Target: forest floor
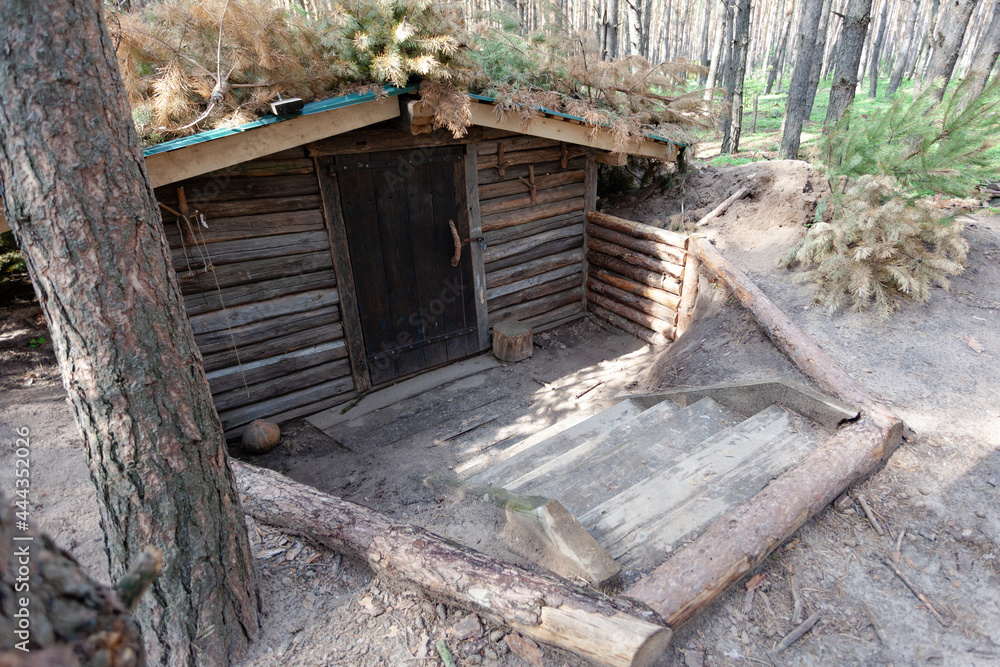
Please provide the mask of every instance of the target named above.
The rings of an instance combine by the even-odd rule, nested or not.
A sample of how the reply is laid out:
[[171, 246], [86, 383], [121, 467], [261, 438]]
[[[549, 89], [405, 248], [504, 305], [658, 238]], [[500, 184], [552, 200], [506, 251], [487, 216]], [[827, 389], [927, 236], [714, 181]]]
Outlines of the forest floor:
[[[654, 189], [609, 203], [608, 212], [662, 226], [682, 211], [694, 217], [745, 184], [753, 193], [702, 230], [820, 345], [871, 390], [883, 397], [916, 432], [880, 471], [854, 490], [867, 496], [883, 535], [851, 504], [843, 511], [827, 508], [754, 572], [750, 591], [742, 581], [679, 630], [661, 665], [770, 665], [769, 650], [794, 627], [793, 588], [800, 602], [799, 616], [821, 615], [815, 629], [777, 658], [777, 664], [997, 664], [1000, 658], [1000, 325], [1000, 216], [967, 218], [965, 235], [970, 243], [969, 267], [948, 292], [935, 289], [928, 304], [907, 303], [886, 323], [867, 313], [839, 312], [832, 315], [811, 304], [811, 287], [792, 283], [790, 272], [774, 266], [774, 259], [800, 237], [825, 184], [802, 163], [774, 161], [731, 167], [697, 166], [673, 191]], [[460, 664], [580, 665], [574, 657], [546, 649], [539, 655], [498, 628], [481, 627], [479, 619], [378, 580], [364, 565], [251, 522], [250, 531], [264, 598], [264, 631], [247, 665], [366, 665], [441, 664], [434, 644], [444, 639]], [[601, 395], [779, 376], [804, 380], [728, 293], [703, 278], [695, 322], [684, 336], [664, 351], [655, 351], [594, 321], [583, 320], [551, 332], [533, 358], [534, 371], [490, 371], [490, 381], [511, 397], [557, 378], [601, 369], [605, 382], [592, 393]], [[0, 311], [0, 441], [13, 443], [12, 428], [29, 426], [34, 444], [33, 486], [39, 493], [34, 511], [39, 524], [99, 579], [106, 579], [106, 564], [93, 489], [88, 480], [81, 439], [65, 397], [37, 305], [22, 301]], [[280, 448], [257, 460], [299, 478], [309, 474], [326, 488], [489, 553], [528, 564], [503, 541], [503, 516], [456, 499], [413, 489], [399, 494], [412, 470], [380, 470], [358, 477], [362, 463], [343, 445], [303, 421], [288, 425]], [[942, 615], [942, 625], [884, 563], [893, 562]], [[417, 467], [428, 469], [447, 464], [447, 456], [424, 448]], [[10, 454], [0, 447], [0, 485], [11, 489]]]

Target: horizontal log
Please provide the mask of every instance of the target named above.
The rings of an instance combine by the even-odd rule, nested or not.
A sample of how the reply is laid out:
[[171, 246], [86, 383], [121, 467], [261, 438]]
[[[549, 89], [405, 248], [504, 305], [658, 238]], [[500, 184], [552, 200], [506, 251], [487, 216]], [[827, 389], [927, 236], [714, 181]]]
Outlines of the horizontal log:
[[176, 186], [183, 186], [186, 198], [191, 209], [199, 209], [212, 202], [248, 200], [258, 198], [291, 197], [306, 195], [319, 195], [319, 184], [314, 174], [277, 177], [238, 177], [221, 170], [204, 176], [157, 188], [155, 192], [157, 200], [176, 209], [177, 205]]
[[[319, 194], [310, 194], [290, 197], [251, 198], [226, 201], [219, 201], [211, 200], [194, 206], [189, 202], [190, 207], [203, 213], [210, 225], [214, 219], [264, 214], [279, 213], [307, 210], [322, 210], [322, 203]], [[174, 214], [161, 210], [165, 225], [168, 231], [172, 228], [176, 231]]]
[[483, 253], [484, 261], [488, 263], [520, 254], [549, 242], [572, 237], [583, 238], [583, 223], [568, 225], [508, 242], [489, 245]]
[[587, 262], [614, 272], [655, 288], [679, 295], [681, 286], [679, 281], [667, 275], [629, 264], [619, 259], [590, 249], [587, 253]]
[[329, 251], [323, 250], [318, 252], [297, 254], [291, 260], [284, 255], [265, 259], [254, 259], [247, 261], [216, 266], [214, 271], [192, 275], [179, 275], [178, 278], [182, 293], [186, 296], [213, 290], [262, 281], [295, 276], [333, 269], [332, 259]]
[[334, 379], [346, 377], [350, 375], [350, 362], [346, 359], [340, 360], [314, 366], [282, 375], [260, 382], [213, 395], [213, 401], [218, 411], [229, 410], [252, 404], [257, 404], [268, 399]]
[[[504, 160], [507, 166], [527, 164], [534, 164], [561, 160], [562, 156], [561, 148], [557, 147], [539, 149], [504, 152]], [[497, 154], [485, 155], [477, 158], [477, 170], [496, 168], [498, 163]]]
[[654, 345], [662, 345], [667, 343], [668, 339], [661, 334], [648, 329], [645, 327], [605, 309], [591, 302], [587, 308], [595, 315], [624, 331], [649, 344]]
[[257, 159], [264, 160], [270, 160], [308, 157], [303, 146], [298, 146], [272, 153]]
[[582, 211], [584, 207], [584, 199], [582, 195], [575, 198], [532, 207], [525, 209], [500, 213], [482, 217], [482, 231], [490, 231], [527, 223], [546, 218], [576, 211]]
[[195, 315], [218, 310], [224, 307], [233, 307], [252, 302], [263, 301], [290, 294], [321, 289], [332, 289], [336, 287], [334, 272], [330, 270], [320, 272], [256, 282], [188, 296], [183, 299], [188, 317]]
[[584, 215], [582, 211], [577, 211], [538, 220], [521, 225], [485, 232], [481, 234], [488, 244], [504, 243], [561, 227], [571, 224], [578, 224], [584, 222]]
[[312, 404], [320, 400], [345, 393], [353, 389], [353, 380], [349, 376], [329, 381], [263, 401], [258, 403], [220, 412], [219, 416], [224, 429], [228, 431], [247, 424], [257, 419], [266, 419], [304, 405]]
[[503, 142], [505, 154], [520, 151], [547, 148], [560, 147], [560, 142], [540, 137], [526, 136], [516, 136], [512, 137], [494, 140], [482, 141], [477, 144], [477, 156], [497, 155], [498, 149], [498, 144]]
[[[529, 178], [529, 164], [511, 166], [506, 169], [504, 176], [500, 176], [496, 169], [486, 169], [478, 171], [477, 180], [481, 187], [487, 185], [505, 182], [520, 182], [518, 178]], [[586, 168], [586, 157], [580, 156], [572, 159], [567, 163], [566, 169], [562, 168], [561, 160], [554, 160], [533, 164], [536, 178], [541, 174], [551, 174], [566, 171], [576, 171]]]
[[[199, 244], [267, 236], [325, 229], [323, 215], [319, 210], [296, 211], [223, 218], [206, 219], [207, 228], [199, 226], [192, 220], [194, 238]], [[182, 235], [178, 223], [165, 224], [166, 235], [172, 248], [181, 248], [183, 237], [189, 248], [193, 244], [186, 241], [188, 237]]]
[[325, 343], [329, 343], [344, 339], [344, 330], [340, 322], [330, 323], [328, 315], [318, 326], [313, 318], [303, 318], [303, 323], [309, 323], [312, 328], [304, 329], [280, 336], [271, 336], [271, 329], [258, 332], [267, 338], [235, 348], [231, 344], [214, 353], [203, 355], [203, 364], [206, 371], [213, 371], [271, 358], [286, 353]]
[[593, 223], [588, 223], [587, 229], [590, 237], [600, 239], [636, 251], [640, 253], [678, 265], [683, 266], [685, 259], [685, 251], [659, 242], [635, 237], [628, 234], [615, 231]]
[[387, 127], [385, 128], [369, 128], [364, 130], [341, 134], [309, 144], [306, 149], [311, 157], [317, 157], [400, 150], [412, 151], [427, 148], [462, 145], [476, 141], [482, 136], [481, 128], [470, 128], [465, 136], [456, 139], [450, 131], [439, 129], [427, 134], [412, 135], [409, 131], [405, 132], [398, 128]]
[[624, 233], [634, 237], [660, 242], [682, 250], [686, 248], [687, 235], [628, 220], [594, 210], [588, 212], [588, 221], [618, 232]]
[[552, 280], [528, 287], [523, 290], [500, 296], [488, 301], [488, 311], [498, 311], [517, 304], [582, 285], [582, 272], [579, 267], [572, 266], [566, 268], [575, 269], [575, 273], [565, 277]]
[[543, 314], [526, 319], [525, 323], [529, 324], [532, 328], [534, 333], [540, 333], [562, 325], [582, 318], [586, 316], [582, 301], [579, 303], [571, 303]]
[[582, 286], [577, 286], [567, 290], [510, 306], [489, 313], [490, 327], [504, 319], [513, 318], [521, 320], [544, 313], [569, 303], [582, 302], [584, 294]]
[[485, 271], [488, 276], [501, 270], [517, 266], [550, 256], [562, 254], [567, 251], [583, 248], [584, 242], [583, 236], [569, 237], [546, 243], [519, 254], [494, 261], [485, 266]]
[[273, 299], [263, 302], [247, 304], [224, 310], [199, 315], [189, 318], [194, 334], [199, 334], [244, 325], [285, 315], [339, 304], [339, 296], [337, 290], [328, 289], [308, 292]]
[[[270, 416], [268, 419], [278, 424], [282, 424], [288, 421], [302, 417], [308, 417], [331, 408], [345, 405], [359, 395], [353, 387], [346, 392], [339, 394], [330, 395], [313, 402], [299, 405], [283, 412]], [[239, 441], [246, 426], [244, 425], [225, 431], [225, 436], [228, 441]]]
[[683, 265], [669, 261], [652, 257], [643, 253], [592, 236], [587, 239], [588, 248], [619, 259], [631, 265], [677, 278], [681, 277], [683, 273]]
[[614, 313], [646, 328], [662, 335], [668, 339], [673, 339], [675, 328], [673, 324], [645, 313], [588, 289], [587, 296], [589, 302], [593, 303], [606, 310]]
[[262, 158], [238, 164], [228, 168], [227, 173], [236, 176], [246, 176], [250, 177], [263, 176], [275, 176], [299, 174], [312, 174], [314, 170], [314, 164], [311, 158], [303, 157], [301, 158], [294, 158], [272, 159]]
[[615, 667], [628, 667], [651, 664], [666, 650], [672, 631], [640, 616], [644, 612], [629, 601], [593, 593], [551, 577], [536, 574], [485, 555], [410, 524], [402, 523], [367, 508], [334, 497], [270, 471], [236, 461], [232, 463], [244, 510], [258, 521], [318, 542], [335, 551], [366, 561], [378, 576], [418, 589], [431, 598], [459, 606], [481, 615], [489, 622], [503, 624], [531, 639], [568, 650], [588, 660]]
[[536, 191], [536, 198], [533, 204], [529, 192], [486, 200], [480, 199], [481, 215], [487, 216], [505, 212], [531, 208], [549, 203], [581, 197], [585, 194], [585, 186], [582, 182], [556, 187], [539, 187]]
[[306, 312], [296, 313], [246, 325], [197, 335], [195, 338], [204, 358], [220, 351], [230, 350], [234, 344], [242, 348], [274, 338], [280, 338], [305, 330], [313, 330], [326, 326], [337, 327], [338, 332], [340, 316], [339, 306], [333, 306]]
[[319, 231], [283, 234], [212, 243], [187, 249], [187, 255], [181, 247], [171, 251], [173, 265], [179, 276], [190, 268], [196, 270], [201, 269], [206, 258], [215, 266], [231, 263], [255, 260], [328, 250], [329, 246], [329, 239], [327, 231]]
[[526, 262], [521, 264], [492, 271], [487, 270], [486, 281], [486, 287], [489, 289], [572, 264], [582, 264], [584, 255], [582, 249], [574, 249], [553, 255]]
[[590, 275], [587, 282], [587, 287], [591, 291], [657, 319], [676, 326], [677, 311], [663, 305], [601, 281]]
[[319, 365], [346, 358], [347, 354], [345, 343], [343, 339], [315, 345], [253, 362], [242, 362], [238, 365], [212, 371], [206, 373], [212, 393], [218, 394], [247, 385], [251, 385]]
[[486, 297], [488, 302], [503, 296], [519, 292], [532, 287], [580, 273], [582, 271], [582, 267], [572, 264], [554, 270], [532, 276], [515, 282], [509, 283], [487, 290]]
[[640, 283], [605, 269], [595, 266], [590, 266], [588, 274], [608, 284], [661, 304], [671, 309], [677, 310], [682, 299], [678, 295]]
[[[535, 172], [536, 182], [540, 183], [539, 188], [551, 188], [578, 183], [583, 183], [585, 179], [585, 169], [552, 173], [541, 171], [536, 167]], [[527, 185], [523, 181], [516, 179], [491, 184], [481, 185], [479, 189], [480, 202], [507, 196], [521, 194], [528, 191]]]

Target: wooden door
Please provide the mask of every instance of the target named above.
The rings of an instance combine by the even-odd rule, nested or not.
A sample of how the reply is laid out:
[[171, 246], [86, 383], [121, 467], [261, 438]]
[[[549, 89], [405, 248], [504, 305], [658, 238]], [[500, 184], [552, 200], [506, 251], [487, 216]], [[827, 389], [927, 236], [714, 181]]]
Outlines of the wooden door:
[[456, 250], [448, 221], [454, 222], [462, 239], [469, 238], [462, 146], [404, 151], [379, 152], [321, 158], [321, 178], [331, 179], [327, 192], [336, 192], [336, 202], [326, 201], [327, 208], [339, 204], [339, 215], [328, 215], [331, 222], [342, 218], [354, 282], [363, 346], [363, 362], [375, 386], [480, 352], [470, 249], [465, 244], [458, 267], [450, 264]]

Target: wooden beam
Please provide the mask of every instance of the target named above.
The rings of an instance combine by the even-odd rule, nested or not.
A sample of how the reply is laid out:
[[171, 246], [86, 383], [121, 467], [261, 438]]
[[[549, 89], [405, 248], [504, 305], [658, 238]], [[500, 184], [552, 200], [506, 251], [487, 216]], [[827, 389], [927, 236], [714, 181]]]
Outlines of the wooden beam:
[[476, 240], [482, 235], [478, 180], [477, 175], [477, 143], [472, 143], [466, 146], [466, 153], [464, 157], [465, 191], [469, 225], [469, 235], [473, 240], [470, 244], [472, 261], [476, 316], [480, 351], [488, 349], [491, 344], [489, 329], [484, 251]]
[[182, 148], [152, 155], [144, 160], [153, 188], [222, 169], [297, 146], [398, 117], [400, 113], [398, 99], [394, 96], [342, 108], [303, 116]]
[[[599, 129], [591, 138], [591, 127], [584, 125], [577, 125], [566, 121], [539, 115], [526, 127], [518, 114], [508, 114], [502, 119], [498, 119], [493, 105], [473, 101], [470, 105], [472, 124], [480, 126], [504, 130], [594, 148], [605, 151], [614, 151], [615, 142], [611, 132], [605, 129]], [[629, 143], [625, 153], [668, 161], [676, 160], [677, 147], [675, 144], [669, 144], [643, 139]]]

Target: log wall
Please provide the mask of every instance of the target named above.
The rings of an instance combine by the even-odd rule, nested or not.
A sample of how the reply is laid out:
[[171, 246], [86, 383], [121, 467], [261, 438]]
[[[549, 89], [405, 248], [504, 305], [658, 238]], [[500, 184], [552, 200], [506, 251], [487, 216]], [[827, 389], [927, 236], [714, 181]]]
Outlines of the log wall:
[[488, 243], [484, 256], [488, 318], [490, 326], [503, 319], [514, 318], [529, 324], [537, 333], [584, 315], [584, 212], [586, 197], [586, 156], [580, 147], [529, 136], [515, 136], [480, 142], [477, 146], [478, 189], [482, 235]]
[[586, 283], [588, 309], [603, 319], [651, 344], [662, 344], [678, 336], [678, 310], [689, 312], [696, 288], [697, 264], [687, 260], [688, 236], [626, 220], [595, 211], [587, 211], [587, 248], [586, 259], [589, 267]]
[[156, 189], [157, 200], [176, 211], [183, 211], [177, 188], [182, 188], [188, 208], [204, 215], [205, 224], [187, 228], [174, 213], [162, 209], [164, 223], [184, 301], [202, 356], [215, 403], [228, 437], [239, 437], [244, 426], [254, 419], [268, 418], [279, 422], [320, 411], [348, 400], [354, 393], [339, 307], [339, 296], [313, 160], [300, 148], [258, 159], [228, 169]]

